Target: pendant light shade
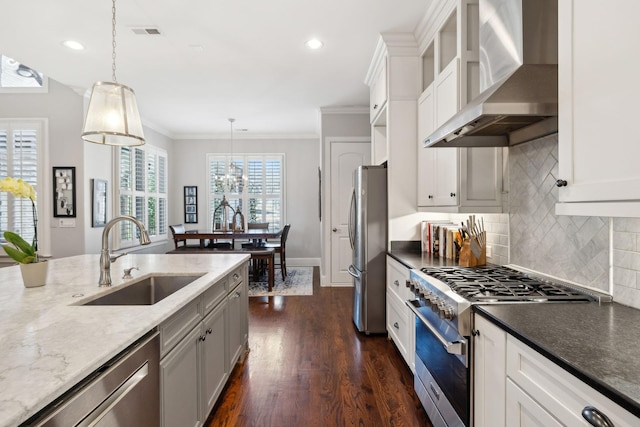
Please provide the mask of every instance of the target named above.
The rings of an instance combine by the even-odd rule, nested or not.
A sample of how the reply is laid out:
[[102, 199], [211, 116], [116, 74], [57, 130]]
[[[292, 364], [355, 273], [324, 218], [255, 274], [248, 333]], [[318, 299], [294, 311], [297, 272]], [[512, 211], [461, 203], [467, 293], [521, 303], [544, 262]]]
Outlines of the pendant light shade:
[[113, 82], [96, 82], [93, 87], [86, 116], [82, 137], [86, 141], [100, 144], [120, 146], [130, 146], [141, 145], [145, 143], [141, 119], [139, 115], [134, 91], [129, 87]]
[[112, 82], [99, 81], [93, 85], [92, 91], [82, 134], [82, 139], [89, 142], [100, 144], [118, 146], [130, 146], [143, 145], [145, 142], [142, 125], [134, 92], [130, 87], [117, 83], [116, 75], [116, 0], [112, 0]]

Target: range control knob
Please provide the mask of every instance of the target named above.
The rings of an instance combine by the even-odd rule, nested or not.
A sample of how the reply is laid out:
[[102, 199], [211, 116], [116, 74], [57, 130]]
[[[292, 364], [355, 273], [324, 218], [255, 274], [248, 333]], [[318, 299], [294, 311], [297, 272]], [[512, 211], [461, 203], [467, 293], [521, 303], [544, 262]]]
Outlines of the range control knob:
[[438, 311], [438, 308], [441, 302], [439, 298], [435, 296], [431, 297], [433, 298], [430, 298], [431, 307], [433, 311]]
[[452, 306], [444, 304], [442, 304], [439, 308], [439, 314], [442, 319], [452, 320], [456, 317], [455, 316], [454, 310]]

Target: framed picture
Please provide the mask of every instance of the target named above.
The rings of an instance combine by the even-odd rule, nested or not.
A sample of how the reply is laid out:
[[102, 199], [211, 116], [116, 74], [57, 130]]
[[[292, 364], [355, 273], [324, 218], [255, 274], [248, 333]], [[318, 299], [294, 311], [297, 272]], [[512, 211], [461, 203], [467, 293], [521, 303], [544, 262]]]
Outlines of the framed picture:
[[184, 223], [198, 223], [197, 208], [197, 186], [184, 186]]
[[100, 179], [91, 179], [92, 199], [92, 227], [105, 227], [107, 220], [107, 181]]
[[53, 211], [54, 217], [76, 217], [76, 200], [75, 177], [75, 167], [53, 167], [53, 197], [54, 207]]

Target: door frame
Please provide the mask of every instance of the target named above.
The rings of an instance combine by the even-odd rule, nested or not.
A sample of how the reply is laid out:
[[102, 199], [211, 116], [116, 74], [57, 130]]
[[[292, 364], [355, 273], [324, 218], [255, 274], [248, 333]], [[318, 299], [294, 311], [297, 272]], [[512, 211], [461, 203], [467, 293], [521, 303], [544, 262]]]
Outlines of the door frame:
[[[361, 137], [351, 137], [330, 136], [323, 138], [322, 145], [322, 161], [323, 165], [321, 173], [322, 175], [322, 195], [321, 199], [322, 203], [321, 212], [322, 212], [321, 225], [321, 250], [322, 256], [320, 266], [320, 282], [321, 286], [334, 286], [331, 282], [331, 214], [332, 204], [330, 195], [331, 185], [330, 179], [331, 173], [331, 147], [333, 143], [357, 143], [368, 142], [370, 145], [372, 140], [371, 136]], [[344, 284], [336, 285], [337, 286], [344, 286]]]

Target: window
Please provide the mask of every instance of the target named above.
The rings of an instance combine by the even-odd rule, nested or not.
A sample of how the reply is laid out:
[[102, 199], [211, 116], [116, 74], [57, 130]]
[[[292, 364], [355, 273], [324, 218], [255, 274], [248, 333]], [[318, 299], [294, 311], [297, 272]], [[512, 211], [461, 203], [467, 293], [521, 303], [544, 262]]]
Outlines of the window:
[[[145, 225], [152, 241], [163, 239], [167, 238], [167, 205], [167, 155], [165, 151], [147, 144], [141, 147], [119, 147], [119, 197], [118, 204], [119, 214], [133, 216], [142, 221]], [[134, 224], [129, 221], [122, 221], [120, 225], [120, 233], [114, 245], [118, 248], [138, 245], [139, 233]]]
[[[36, 191], [38, 205], [43, 205], [41, 200], [46, 192], [41, 191], [39, 169], [41, 136], [43, 127], [41, 122], [11, 121], [0, 121], [0, 179], [7, 177], [19, 178], [33, 186]], [[23, 198], [17, 198], [5, 192], [0, 192], [0, 241], [4, 242], [3, 233], [8, 230], [16, 232], [28, 242], [32, 241], [35, 234], [33, 212], [31, 200]], [[38, 239], [42, 240], [41, 232]]]
[[[269, 222], [269, 229], [278, 229], [284, 225], [284, 154], [267, 154], [263, 155], [233, 155], [233, 162], [234, 168], [229, 168], [229, 155], [208, 155], [209, 181], [209, 212], [208, 217], [212, 227], [214, 223], [214, 210], [221, 202], [224, 195], [232, 207], [237, 210], [239, 206], [247, 222]], [[233, 177], [239, 185], [231, 189], [225, 187], [221, 181], [215, 178], [228, 175]], [[215, 222], [219, 222], [220, 218], [216, 218]]]

